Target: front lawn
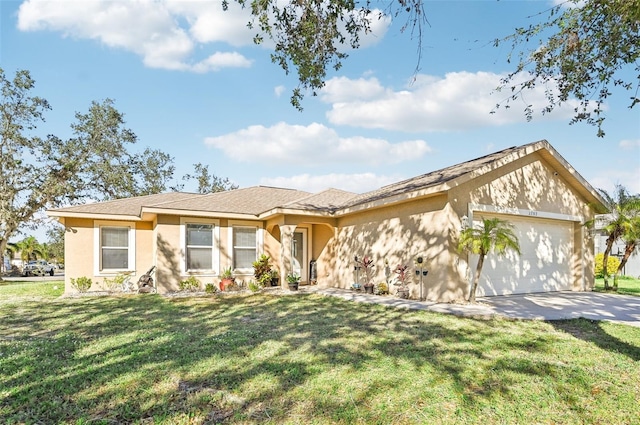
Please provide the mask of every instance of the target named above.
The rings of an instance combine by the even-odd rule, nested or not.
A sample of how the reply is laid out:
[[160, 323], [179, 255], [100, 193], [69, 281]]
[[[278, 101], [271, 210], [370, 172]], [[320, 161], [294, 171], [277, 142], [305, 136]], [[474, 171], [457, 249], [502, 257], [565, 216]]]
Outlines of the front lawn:
[[316, 295], [277, 296], [264, 294], [167, 299], [157, 295], [26, 300], [0, 295], [0, 415], [5, 423], [107, 424], [122, 423], [157, 424], [250, 423], [509, 424], [633, 424], [640, 418], [640, 328], [581, 320], [548, 323], [535, 321], [477, 320], [425, 312], [399, 310]]
[[9, 298], [25, 299], [26, 298], [37, 298], [50, 299], [60, 297], [64, 292], [64, 281], [0, 281], [0, 302], [7, 302]]
[[[623, 276], [618, 279], [618, 288], [617, 293], [628, 295], [633, 295], [640, 296], [640, 279], [636, 279], [631, 277]], [[595, 291], [604, 291], [604, 279], [600, 278], [595, 280]], [[613, 280], [612, 277], [609, 281], [609, 286], [613, 285]]]

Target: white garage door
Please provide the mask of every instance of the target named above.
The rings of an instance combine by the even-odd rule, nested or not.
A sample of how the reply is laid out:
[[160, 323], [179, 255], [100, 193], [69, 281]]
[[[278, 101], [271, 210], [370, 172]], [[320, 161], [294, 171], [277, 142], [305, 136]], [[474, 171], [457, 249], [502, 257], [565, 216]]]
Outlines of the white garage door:
[[[572, 285], [571, 264], [573, 249], [572, 223], [567, 221], [524, 218], [517, 216], [491, 215], [484, 213], [474, 213], [474, 221], [486, 218], [498, 217], [511, 223], [515, 226], [515, 232], [519, 240], [521, 255], [509, 251], [505, 256], [499, 257], [492, 252], [485, 258], [477, 295], [483, 296], [570, 290]], [[477, 262], [477, 256], [472, 256], [470, 265], [474, 273]]]

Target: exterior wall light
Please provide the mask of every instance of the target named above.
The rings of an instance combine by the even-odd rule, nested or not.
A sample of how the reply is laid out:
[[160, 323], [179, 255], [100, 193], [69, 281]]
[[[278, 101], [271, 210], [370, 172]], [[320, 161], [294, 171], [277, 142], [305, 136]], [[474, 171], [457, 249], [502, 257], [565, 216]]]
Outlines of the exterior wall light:
[[419, 276], [420, 284], [420, 301], [424, 301], [423, 290], [423, 281], [424, 277], [426, 277], [428, 273], [428, 270], [423, 269], [424, 257], [420, 256], [416, 258], [416, 262], [418, 266], [415, 271], [416, 276]]
[[463, 231], [469, 228], [469, 218], [467, 215], [463, 215], [461, 218], [461, 230]]

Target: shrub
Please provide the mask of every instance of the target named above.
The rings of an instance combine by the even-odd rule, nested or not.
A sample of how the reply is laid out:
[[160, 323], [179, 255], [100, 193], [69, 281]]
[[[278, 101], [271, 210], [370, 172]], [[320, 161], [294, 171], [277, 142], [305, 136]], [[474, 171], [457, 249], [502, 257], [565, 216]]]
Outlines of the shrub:
[[209, 283], [205, 285], [205, 293], [209, 294], [213, 294], [217, 293], [218, 289], [213, 283]]
[[259, 285], [266, 286], [270, 284], [272, 276], [272, 271], [270, 263], [270, 256], [263, 254], [257, 260], [252, 263], [254, 270], [254, 276], [256, 280]]
[[118, 273], [117, 275], [110, 279], [106, 277], [104, 279], [104, 284], [105, 288], [111, 292], [115, 291], [117, 288], [121, 288], [125, 281], [127, 281], [131, 276], [131, 272], [125, 273]]
[[258, 283], [252, 280], [250, 280], [248, 284], [248, 287], [251, 292], [256, 292], [260, 291], [261, 287], [262, 286]]
[[389, 292], [389, 288], [387, 283], [385, 282], [381, 282], [377, 284], [378, 293], [381, 294], [388, 294]]
[[[604, 254], [600, 253], [595, 256], [594, 268], [595, 278], [604, 278], [603, 269], [603, 262]], [[620, 260], [616, 257], [609, 255], [607, 263], [607, 271], [609, 275], [613, 275], [617, 270], [620, 264]]]
[[76, 279], [72, 278], [70, 279], [71, 285], [74, 288], [79, 292], [83, 293], [88, 291], [90, 288], [92, 284], [92, 280], [89, 278], [85, 276]]
[[182, 291], [188, 291], [193, 292], [197, 291], [200, 287], [201, 283], [195, 276], [191, 276], [186, 279], [179, 282], [179, 289]]

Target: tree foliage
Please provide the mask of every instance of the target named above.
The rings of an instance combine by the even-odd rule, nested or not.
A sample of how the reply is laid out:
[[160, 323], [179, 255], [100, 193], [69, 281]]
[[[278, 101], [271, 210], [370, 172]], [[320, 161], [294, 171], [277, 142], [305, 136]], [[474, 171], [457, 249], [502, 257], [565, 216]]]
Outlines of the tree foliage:
[[[308, 90], [314, 96], [324, 86], [328, 70], [332, 68], [336, 70], [340, 69], [349, 49], [357, 49], [360, 45], [361, 37], [371, 31], [371, 23], [376, 19], [380, 19], [384, 16], [375, 8], [379, 6], [378, 2], [351, 0], [300, 0], [283, 2], [278, 0], [234, 0], [239, 4], [250, 9], [253, 19], [248, 23], [249, 27], [258, 31], [253, 41], [257, 44], [263, 43], [265, 36], [275, 43], [274, 50], [271, 56], [272, 62], [280, 66], [287, 74], [293, 70], [297, 72], [299, 84], [292, 92], [291, 104], [302, 111], [301, 101]], [[384, 11], [388, 16], [396, 17], [406, 14], [407, 20], [401, 31], [409, 28], [421, 40], [423, 26], [427, 22], [423, 7], [423, 0], [396, 0], [388, 3]], [[223, 9], [228, 9], [228, 0], [223, 0]], [[421, 51], [420, 45], [418, 51], [418, 59]]]
[[[496, 45], [511, 43], [512, 49], [508, 59], [517, 61], [516, 69], [503, 80], [500, 89], [509, 89], [511, 96], [505, 103], [521, 98], [524, 91], [537, 86], [544, 86], [547, 105], [542, 108], [542, 113], [548, 113], [573, 98], [578, 100], [571, 123], [582, 121], [597, 126], [597, 135], [603, 138], [604, 105], [614, 87], [620, 87], [630, 92], [629, 108], [633, 108], [640, 100], [638, 93], [640, 82], [640, 0], [568, 0], [549, 9], [547, 18], [524, 28], [517, 28], [513, 35], [495, 41]], [[633, 67], [636, 77], [629, 79], [622, 76], [620, 71]], [[524, 112], [530, 120], [533, 112], [532, 105], [527, 105]]]
[[201, 163], [198, 163], [194, 165], [195, 174], [186, 174], [182, 179], [186, 181], [195, 180], [198, 182], [198, 193], [205, 194], [237, 189], [238, 185], [234, 184], [227, 178], [222, 178], [210, 173], [208, 165], [204, 165]]
[[27, 70], [17, 71], [13, 79], [5, 78], [4, 70], [0, 69], [0, 229], [0, 252], [4, 252], [10, 237], [17, 232], [21, 225], [37, 222], [38, 216], [44, 209], [82, 201], [88, 198], [102, 200], [147, 194], [164, 189], [163, 184], [173, 173], [172, 159], [159, 151], [147, 149], [141, 154], [131, 152], [130, 148], [136, 141], [136, 135], [125, 126], [123, 115], [115, 109], [112, 99], [92, 103], [87, 113], [76, 113], [76, 121], [72, 126], [72, 137], [65, 141], [53, 135], [42, 138], [32, 134], [44, 120], [44, 113], [51, 108], [45, 99], [30, 94], [36, 84]]
[[461, 252], [467, 252], [479, 255], [478, 261], [468, 299], [471, 302], [475, 302], [477, 289], [485, 257], [492, 251], [499, 256], [505, 255], [507, 251], [511, 250], [520, 253], [519, 242], [515, 234], [513, 225], [507, 221], [496, 218], [490, 219], [483, 219], [482, 224], [466, 228], [462, 230], [458, 243], [458, 250]]
[[64, 263], [64, 242], [65, 228], [60, 225], [56, 225], [48, 229], [46, 234], [48, 241], [46, 244], [46, 248], [49, 253], [49, 258], [55, 259], [57, 263]]
[[[578, 100], [571, 123], [582, 121], [598, 126], [598, 136], [603, 137], [604, 104], [616, 85], [630, 92], [629, 108], [633, 108], [640, 100], [638, 93], [640, 78], [640, 0], [568, 0], [536, 15], [536, 21], [527, 27], [516, 28], [512, 35], [494, 40], [496, 46], [506, 44], [512, 47], [507, 59], [516, 63], [515, 69], [502, 81], [499, 90], [509, 90], [510, 96], [501, 104], [508, 108], [511, 102], [523, 98], [525, 90], [540, 86], [544, 86], [547, 103], [541, 109], [541, 113], [548, 113], [573, 98]], [[329, 70], [339, 70], [350, 49], [358, 49], [362, 36], [370, 32], [374, 19], [405, 19], [400, 31], [410, 30], [417, 40], [417, 71], [420, 67], [424, 29], [429, 24], [424, 8], [425, 0], [391, 0], [383, 3], [366, 0], [300, 0], [283, 2], [278, 0], [234, 0], [243, 7], [250, 8], [252, 19], [247, 25], [257, 31], [253, 41], [259, 45], [269, 38], [275, 45], [270, 59], [287, 73], [297, 72], [298, 85], [293, 91], [290, 103], [300, 110], [305, 92], [314, 95], [324, 86]], [[637, 78], [626, 78], [619, 72], [628, 68], [634, 69]], [[524, 112], [529, 121], [533, 115], [533, 105], [527, 104]], [[223, 9], [227, 10], [229, 0], [223, 0]]]

